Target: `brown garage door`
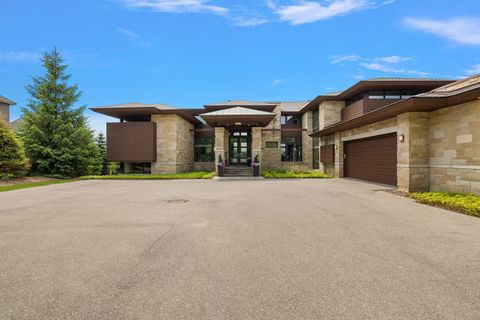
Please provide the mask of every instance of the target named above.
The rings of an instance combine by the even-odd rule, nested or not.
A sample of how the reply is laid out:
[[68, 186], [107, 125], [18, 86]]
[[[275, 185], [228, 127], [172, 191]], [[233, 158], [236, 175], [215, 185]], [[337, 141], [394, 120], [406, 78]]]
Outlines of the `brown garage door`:
[[344, 163], [344, 176], [346, 177], [369, 181], [379, 183], [393, 185], [397, 186], [397, 138], [396, 133], [345, 142], [344, 149], [345, 156]]

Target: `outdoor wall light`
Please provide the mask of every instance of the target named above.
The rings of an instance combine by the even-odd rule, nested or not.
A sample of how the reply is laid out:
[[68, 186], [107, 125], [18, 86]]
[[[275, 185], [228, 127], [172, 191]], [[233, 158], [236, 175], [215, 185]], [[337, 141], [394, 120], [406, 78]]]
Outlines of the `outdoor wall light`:
[[405, 138], [405, 136], [403, 135], [399, 135], [398, 138], [399, 142], [404, 142]]
[[338, 148], [338, 145], [335, 145], [335, 150], [338, 150], [339, 146]]

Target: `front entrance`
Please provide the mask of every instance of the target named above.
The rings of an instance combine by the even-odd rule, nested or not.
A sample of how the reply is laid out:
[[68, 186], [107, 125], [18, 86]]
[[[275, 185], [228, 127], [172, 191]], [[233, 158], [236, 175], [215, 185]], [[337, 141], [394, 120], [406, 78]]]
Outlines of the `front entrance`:
[[231, 131], [229, 138], [229, 165], [243, 165], [247, 166], [251, 165], [251, 133], [247, 131]]

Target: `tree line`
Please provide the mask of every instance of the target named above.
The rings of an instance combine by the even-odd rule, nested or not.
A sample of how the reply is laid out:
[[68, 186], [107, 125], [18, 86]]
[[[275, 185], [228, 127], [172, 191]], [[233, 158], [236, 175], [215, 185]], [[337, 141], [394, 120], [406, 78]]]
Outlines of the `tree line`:
[[93, 130], [88, 126], [87, 118], [84, 114], [85, 106], [75, 106], [81, 95], [77, 85], [69, 85], [70, 75], [66, 72], [67, 66], [58, 50], [54, 49], [43, 55], [41, 60], [45, 72], [43, 76], [32, 77], [32, 84], [25, 86], [30, 98], [26, 107], [22, 108], [22, 119], [17, 133], [13, 132], [5, 121], [0, 120], [0, 175], [4, 178], [29, 173], [57, 178], [69, 178], [87, 175], [103, 175], [116, 172], [115, 164], [108, 164], [106, 157], [106, 147], [105, 136], [101, 133], [95, 136]]

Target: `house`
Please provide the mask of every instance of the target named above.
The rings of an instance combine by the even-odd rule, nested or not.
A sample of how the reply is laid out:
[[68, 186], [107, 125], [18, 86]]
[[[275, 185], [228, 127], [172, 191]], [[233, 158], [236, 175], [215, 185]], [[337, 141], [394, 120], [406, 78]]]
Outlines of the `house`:
[[15, 105], [17, 104], [13, 101], [1, 95], [0, 96], [0, 117], [8, 123], [10, 120], [10, 106]]
[[457, 81], [440, 79], [380, 78], [361, 81], [341, 92], [321, 95], [310, 101], [278, 102], [263, 102], [235, 100], [209, 104], [200, 109], [183, 109], [161, 104], [132, 103], [92, 108], [96, 112], [118, 118], [119, 123], [107, 123], [107, 160], [121, 162], [124, 172], [149, 173], [170, 173], [194, 170], [215, 170], [215, 163], [221, 157], [229, 167], [248, 166], [257, 154], [264, 168], [295, 170], [308, 170], [317, 169], [337, 177], [346, 177], [396, 186], [406, 191], [443, 190], [480, 193], [480, 75]]

